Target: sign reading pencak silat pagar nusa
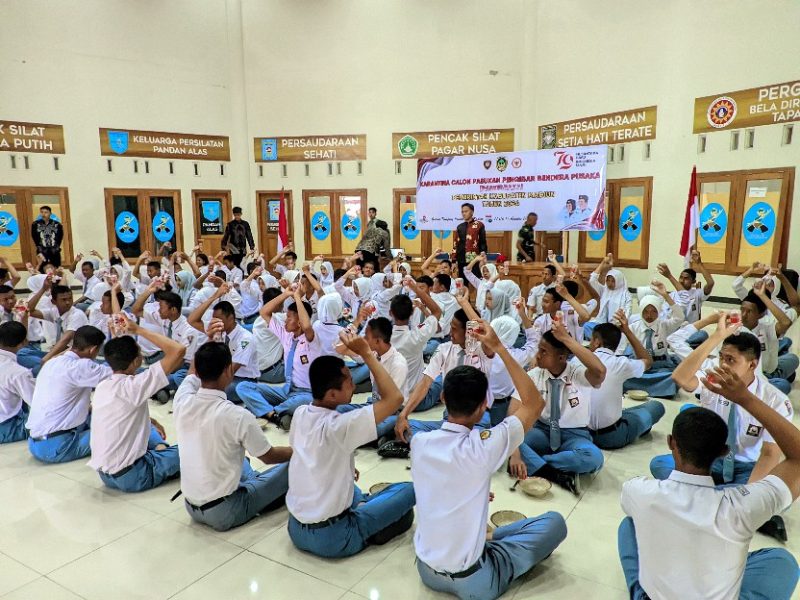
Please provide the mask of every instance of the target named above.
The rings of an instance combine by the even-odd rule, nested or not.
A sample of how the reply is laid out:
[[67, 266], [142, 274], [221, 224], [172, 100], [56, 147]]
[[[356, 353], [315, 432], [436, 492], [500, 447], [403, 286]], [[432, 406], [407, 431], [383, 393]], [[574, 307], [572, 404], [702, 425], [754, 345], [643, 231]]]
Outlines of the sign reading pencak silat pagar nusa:
[[467, 130], [430, 131], [424, 132], [396, 132], [392, 134], [392, 159], [415, 158], [433, 158], [439, 156], [465, 155], [504, 152], [512, 152], [514, 148], [514, 129], [475, 129]]
[[652, 139], [656, 138], [657, 106], [650, 106], [571, 120], [539, 126], [539, 148], [544, 149], [609, 144], [615, 144]]
[[254, 138], [254, 152], [255, 162], [303, 162], [326, 161], [344, 161], [365, 160], [367, 156], [366, 148], [367, 138], [366, 134], [341, 134], [334, 135], [293, 136], [275, 137], [260, 137]]
[[695, 99], [693, 133], [701, 133], [726, 129], [735, 129], [800, 121], [800, 80], [799, 80], [713, 95]]
[[220, 136], [105, 128], [99, 128], [101, 152], [103, 156], [118, 156], [198, 160], [230, 161], [230, 145], [228, 136]]
[[491, 231], [508, 231], [520, 228], [530, 212], [538, 214], [537, 229], [552, 231], [574, 230], [591, 231], [604, 229], [607, 146], [601, 146], [436, 158], [419, 160], [416, 200], [417, 228], [421, 230], [452, 230], [462, 221], [461, 204], [470, 203], [475, 207], [475, 216]]

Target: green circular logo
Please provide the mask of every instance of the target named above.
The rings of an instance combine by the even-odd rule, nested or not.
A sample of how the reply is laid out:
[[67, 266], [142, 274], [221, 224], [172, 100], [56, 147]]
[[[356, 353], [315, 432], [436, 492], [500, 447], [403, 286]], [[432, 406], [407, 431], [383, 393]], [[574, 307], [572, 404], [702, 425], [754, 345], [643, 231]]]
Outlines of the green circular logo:
[[401, 156], [405, 158], [410, 158], [416, 155], [418, 148], [418, 141], [412, 136], [406, 135], [398, 141], [398, 150]]

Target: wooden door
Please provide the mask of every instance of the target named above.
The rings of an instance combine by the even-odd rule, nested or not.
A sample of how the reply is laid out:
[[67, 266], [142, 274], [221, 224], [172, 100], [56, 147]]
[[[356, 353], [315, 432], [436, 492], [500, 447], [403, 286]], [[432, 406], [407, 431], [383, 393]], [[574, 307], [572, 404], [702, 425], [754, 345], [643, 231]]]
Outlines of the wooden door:
[[303, 194], [305, 254], [307, 258], [319, 255], [339, 259], [352, 254], [363, 233], [367, 211], [367, 191], [363, 189], [351, 190], [304, 190]]
[[192, 205], [195, 240], [195, 244], [202, 244], [203, 252], [210, 256], [216, 255], [221, 249], [221, 243], [226, 223], [232, 219], [231, 204], [231, 192], [227, 190], [192, 190]]
[[162, 256], [177, 250], [183, 250], [182, 217], [180, 191], [176, 190], [105, 189], [108, 247], [118, 247], [130, 262], [134, 262], [143, 251], [149, 251], [155, 256]]
[[282, 192], [284, 200], [287, 217], [288, 233], [289, 241], [294, 242], [293, 227], [293, 204], [292, 191], [257, 191], [256, 193], [259, 245], [260, 251], [269, 259], [277, 254], [280, 201]]

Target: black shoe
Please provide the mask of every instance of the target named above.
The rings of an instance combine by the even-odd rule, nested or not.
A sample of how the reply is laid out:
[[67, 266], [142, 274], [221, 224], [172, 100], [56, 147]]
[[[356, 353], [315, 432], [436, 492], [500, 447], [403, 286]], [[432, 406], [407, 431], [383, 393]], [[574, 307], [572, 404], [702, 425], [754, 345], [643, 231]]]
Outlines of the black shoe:
[[280, 422], [280, 416], [278, 413], [274, 412], [268, 415], [265, 415], [262, 417], [270, 423], [275, 424], [273, 425], [279, 426]]
[[788, 538], [784, 521], [781, 516], [775, 515], [762, 525], [757, 531], [763, 534], [773, 538], [783, 543], [787, 542]]
[[576, 496], [579, 496], [581, 492], [579, 476], [577, 473], [561, 472], [556, 479], [555, 483], [564, 489], [571, 492]]
[[170, 393], [166, 390], [162, 389], [157, 392], [152, 398], [156, 403], [163, 405], [169, 402], [170, 398]]
[[403, 442], [395, 440], [391, 440], [379, 447], [377, 452], [380, 457], [385, 458], [396, 458], [405, 459], [409, 457], [410, 451], [410, 446]]
[[283, 414], [285, 415], [280, 416], [277, 423], [279, 428], [283, 430], [289, 432], [292, 420], [292, 415], [288, 414]]

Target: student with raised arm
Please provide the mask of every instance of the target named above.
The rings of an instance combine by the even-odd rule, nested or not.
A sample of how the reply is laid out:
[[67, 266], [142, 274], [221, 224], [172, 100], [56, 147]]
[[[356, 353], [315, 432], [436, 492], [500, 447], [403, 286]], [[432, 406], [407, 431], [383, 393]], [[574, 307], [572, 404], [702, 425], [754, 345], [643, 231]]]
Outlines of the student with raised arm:
[[[178, 447], [166, 445], [163, 426], [149, 416], [148, 399], [168, 384], [167, 376], [182, 364], [186, 350], [182, 344], [167, 337], [138, 326], [135, 321], [124, 318], [124, 334], [109, 341], [104, 346], [104, 357], [113, 370], [113, 375], [96, 386], [92, 401], [92, 424], [90, 432], [91, 459], [88, 465], [99, 473], [100, 478], [107, 487], [125, 492], [138, 492], [153, 488], [177, 475], [179, 468]], [[148, 340], [163, 352], [164, 358], [137, 375], [143, 361], [140, 349], [135, 339], [135, 334]]]
[[17, 363], [17, 353], [25, 346], [27, 333], [26, 329], [22, 323], [12, 322], [0, 323], [0, 444], [25, 440], [29, 436], [25, 425], [33, 398], [35, 381], [32, 371]]
[[349, 371], [339, 357], [321, 355], [312, 362], [310, 372], [313, 403], [296, 409], [289, 436], [293, 452], [289, 467], [290, 486], [285, 500], [290, 514], [288, 528], [289, 535], [296, 547], [321, 557], [338, 558], [354, 555], [370, 544], [383, 544], [409, 529], [413, 523], [415, 496], [411, 482], [393, 484], [376, 494], [363, 495], [353, 481], [359, 477], [354, 465], [354, 450], [377, 439], [377, 425], [396, 412], [403, 402], [403, 396], [369, 346], [365, 339], [353, 334], [342, 333], [340, 337], [349, 350], [359, 355], [368, 366], [374, 378], [380, 400], [362, 409], [344, 413], [337, 412], [337, 406], [350, 403], [355, 388]]
[[[322, 354], [322, 346], [310, 320], [311, 306], [302, 300], [300, 286], [293, 290], [291, 286], [261, 308], [260, 315], [270, 331], [281, 340], [284, 355], [285, 383], [281, 388], [258, 382], [242, 382], [237, 387], [237, 393], [256, 415], [276, 424], [285, 430], [289, 430], [293, 414], [297, 408], [312, 401], [311, 387], [309, 377], [309, 368], [314, 359]], [[285, 321], [281, 321], [271, 316], [276, 312], [291, 298], [292, 302], [287, 308]]]
[[[682, 270], [678, 279], [673, 276], [668, 266], [664, 263], [660, 263], [657, 268], [659, 273], [668, 279], [675, 289], [671, 294], [676, 303], [680, 305], [684, 312], [686, 318], [689, 323], [695, 322], [701, 318], [702, 306], [703, 302], [707, 300], [713, 290], [715, 283], [713, 277], [702, 262], [699, 252], [692, 250], [690, 267]], [[698, 270], [702, 275], [706, 284], [701, 288], [696, 287]], [[698, 343], [705, 339], [705, 333], [696, 337]]]
[[[792, 319], [773, 302], [763, 280], [759, 280], [754, 283], [752, 292], [742, 302], [742, 324], [758, 338], [762, 344], [762, 366], [764, 374], [771, 383], [787, 395], [791, 389], [791, 383], [800, 364], [800, 358], [794, 353], [780, 353], [781, 340], [792, 324]], [[757, 316], [757, 322], [752, 321]]]
[[[734, 414], [748, 415], [753, 421], [746, 427], [764, 429], [777, 448], [778, 460], [756, 480], [723, 489], [715, 486], [713, 466], [732, 453], [733, 442], [724, 418], [716, 411], [696, 407], [678, 413], [667, 441], [676, 467], [665, 481], [639, 477], [624, 483], [620, 503], [627, 516], [619, 527], [619, 555], [631, 598], [675, 599], [680, 600], [692, 598], [790, 600], [797, 584], [799, 571], [796, 559], [785, 548], [771, 548], [748, 552], [753, 535], [767, 519], [788, 509], [800, 493], [800, 431], [740, 375], [741, 358], [730, 354], [719, 367], [706, 371], [699, 381], [687, 368], [683, 376], [702, 384], [705, 392], [727, 404], [726, 409]], [[716, 337], [735, 338], [734, 330], [722, 321]], [[755, 369], [752, 356], [749, 362], [748, 373]]]
[[0, 284], [9, 286], [13, 288], [20, 282], [21, 278], [18, 272], [12, 263], [5, 257], [0, 257]]
[[[292, 454], [291, 447], [274, 447], [268, 442], [252, 414], [243, 408], [230, 403], [225, 393], [234, 378], [233, 363], [229, 347], [217, 342], [207, 342], [198, 349], [190, 372], [176, 393], [174, 401], [174, 418], [180, 452], [181, 489], [185, 497], [186, 509], [192, 519], [222, 532], [243, 524], [259, 514], [283, 505], [288, 485], [288, 462]], [[263, 472], [254, 471], [245, 455], [245, 451], [265, 464], [277, 466]]]
[[293, 245], [291, 242], [271, 259], [270, 258], [269, 264], [273, 271], [282, 276], [288, 270], [294, 270], [297, 259], [297, 255], [293, 250]]
[[[546, 332], [539, 343], [535, 368], [528, 373], [547, 404], [535, 426], [526, 433], [524, 442], [509, 457], [509, 473], [521, 480], [533, 475], [543, 477], [570, 491], [576, 495], [580, 494], [579, 474], [598, 471], [604, 463], [603, 454], [593, 442], [589, 429], [591, 390], [599, 388], [606, 376], [606, 369], [603, 363], [593, 352], [571, 337], [561, 323], [556, 322], [550, 331]], [[519, 407], [516, 391], [508, 411], [512, 416]], [[570, 353], [575, 356], [575, 360], [569, 360]]]
[[[88, 324], [87, 316], [73, 305], [73, 294], [69, 287], [58, 285], [53, 285], [53, 275], [47, 275], [42, 286], [29, 300], [28, 307], [30, 317], [47, 321], [54, 324], [56, 329], [55, 342], [51, 349], [42, 359], [43, 364], [68, 348], [76, 331], [80, 328]], [[52, 305], [50, 309], [38, 310], [38, 305], [45, 291], [50, 291]]]
[[541, 415], [545, 403], [534, 384], [488, 324], [483, 320], [475, 337], [504, 362], [516, 389], [519, 400], [515, 413], [491, 429], [478, 430], [474, 427], [485, 418], [488, 380], [480, 370], [470, 366], [459, 366], [448, 372], [444, 380], [443, 394], [448, 413], [447, 420], [440, 430], [415, 435], [411, 444], [411, 472], [417, 498], [418, 520], [414, 541], [418, 572], [424, 584], [434, 590], [456, 595], [461, 599], [476, 598], [490, 600], [501, 596], [512, 583], [548, 557], [566, 537], [567, 529], [563, 516], [553, 511], [495, 529], [490, 535], [486, 534], [491, 479]]
[[[665, 414], [665, 407], [658, 400], [649, 400], [623, 410], [622, 403], [622, 394], [625, 381], [635, 377], [641, 377], [652, 364], [652, 357], [631, 330], [624, 313], [620, 308], [614, 317], [619, 325], [610, 323], [598, 324], [594, 329], [589, 347], [606, 367], [606, 376], [602, 386], [598, 389], [591, 389], [590, 416], [589, 428], [595, 445], [603, 449], [620, 449], [630, 444], [649, 431]], [[633, 349], [636, 358], [615, 354], [623, 334]]]
[[537, 315], [542, 314], [542, 299], [545, 292], [555, 284], [556, 280], [556, 267], [552, 264], [546, 264], [543, 268], [541, 274], [541, 282], [537, 285], [531, 288], [527, 300], [527, 305], [530, 311], [530, 316], [535, 318]]

